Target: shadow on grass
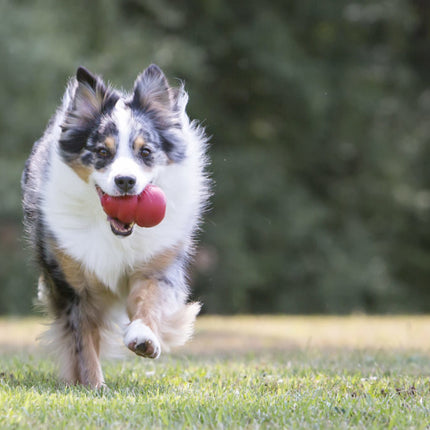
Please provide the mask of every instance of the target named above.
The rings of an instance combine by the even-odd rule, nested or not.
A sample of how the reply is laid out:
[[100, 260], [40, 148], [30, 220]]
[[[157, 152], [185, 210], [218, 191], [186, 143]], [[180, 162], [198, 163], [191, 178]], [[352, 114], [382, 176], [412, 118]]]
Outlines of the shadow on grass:
[[0, 384], [4, 387], [6, 386], [12, 389], [21, 389], [32, 390], [40, 393], [64, 391], [68, 388], [66, 384], [60, 382], [54, 372], [48, 372], [44, 370], [39, 370], [28, 367], [24, 369], [22, 368], [15, 371], [10, 371], [0, 372]]

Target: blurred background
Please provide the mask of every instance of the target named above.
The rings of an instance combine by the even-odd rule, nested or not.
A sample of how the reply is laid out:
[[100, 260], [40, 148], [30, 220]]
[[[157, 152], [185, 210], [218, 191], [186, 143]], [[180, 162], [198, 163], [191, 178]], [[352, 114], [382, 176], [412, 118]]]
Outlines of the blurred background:
[[182, 78], [190, 95], [189, 115], [202, 121], [211, 137], [210, 158], [215, 193], [203, 229], [199, 251], [190, 275], [195, 298], [204, 301], [204, 313], [389, 313], [430, 312], [430, 3], [424, 0], [317, 1], [269, 0], [122, 0], [1, 0], [0, 11], [0, 314], [30, 314], [38, 276], [23, 241], [19, 182], [25, 159], [60, 101], [67, 80], [81, 63], [115, 85], [130, 89], [137, 74], [153, 61], [163, 68], [172, 83]]

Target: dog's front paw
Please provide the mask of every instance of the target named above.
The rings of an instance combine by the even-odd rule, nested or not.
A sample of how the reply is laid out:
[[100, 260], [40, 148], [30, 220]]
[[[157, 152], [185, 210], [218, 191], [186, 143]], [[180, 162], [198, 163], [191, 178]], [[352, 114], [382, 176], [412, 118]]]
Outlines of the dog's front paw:
[[158, 358], [161, 352], [161, 347], [159, 341], [151, 329], [140, 320], [139, 319], [131, 322], [125, 331], [124, 340], [125, 345], [132, 351], [138, 355], [143, 357], [154, 358], [152, 359]]

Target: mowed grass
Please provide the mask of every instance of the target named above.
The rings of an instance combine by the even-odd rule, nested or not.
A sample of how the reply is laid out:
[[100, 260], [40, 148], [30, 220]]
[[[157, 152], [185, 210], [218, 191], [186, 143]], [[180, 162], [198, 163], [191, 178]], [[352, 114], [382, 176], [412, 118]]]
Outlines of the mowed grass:
[[0, 319], [0, 428], [115, 428], [119, 429], [196, 428], [230, 429], [325, 428], [430, 428], [430, 317], [353, 317], [203, 317], [198, 320], [195, 339], [186, 346], [156, 361], [144, 360], [130, 355], [125, 359], [103, 362], [108, 390], [96, 391], [77, 386], [68, 387], [57, 381], [54, 364], [35, 343], [35, 337], [43, 330], [42, 321], [33, 319]]

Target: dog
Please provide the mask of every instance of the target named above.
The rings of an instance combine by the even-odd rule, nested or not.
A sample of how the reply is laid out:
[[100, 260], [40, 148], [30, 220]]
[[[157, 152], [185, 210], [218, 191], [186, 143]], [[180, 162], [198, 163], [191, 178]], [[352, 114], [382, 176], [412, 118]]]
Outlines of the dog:
[[[114, 352], [119, 328], [126, 347], [139, 356], [157, 359], [163, 350], [184, 344], [192, 335], [194, 322], [201, 306], [198, 302], [189, 303], [187, 268], [195, 248], [196, 237], [210, 193], [210, 187], [207, 171], [207, 139], [204, 128], [187, 117], [186, 110], [188, 96], [182, 83], [178, 88], [170, 86], [162, 70], [157, 65], [150, 65], [137, 78], [131, 93], [115, 90], [100, 77], [81, 66], [68, 84], [60, 106], [50, 120], [42, 137], [35, 143], [22, 175], [23, 204], [25, 230], [40, 270], [38, 285], [38, 301], [53, 319], [43, 338], [51, 347], [58, 361], [61, 378], [67, 383], [99, 388], [105, 385], [100, 359], [100, 351]], [[164, 191], [167, 212], [159, 225], [147, 228], [108, 217], [102, 208], [100, 195], [119, 196], [139, 195], [150, 183]]]

